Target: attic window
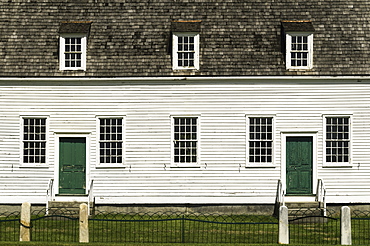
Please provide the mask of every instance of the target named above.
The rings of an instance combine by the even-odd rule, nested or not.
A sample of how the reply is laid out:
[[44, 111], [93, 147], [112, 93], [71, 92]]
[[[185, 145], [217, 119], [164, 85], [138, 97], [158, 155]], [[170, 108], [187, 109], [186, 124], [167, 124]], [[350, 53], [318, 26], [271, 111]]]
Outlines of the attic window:
[[60, 70], [86, 70], [86, 59], [87, 41], [87, 37], [89, 33], [91, 22], [66, 22], [61, 24], [59, 32], [60, 32]]
[[285, 34], [286, 69], [311, 69], [313, 66], [313, 35], [314, 29], [311, 21], [283, 21], [282, 24]]
[[174, 21], [171, 26], [172, 34], [172, 43], [173, 47], [172, 49], [173, 69], [176, 70], [199, 70], [199, 45], [200, 21]]

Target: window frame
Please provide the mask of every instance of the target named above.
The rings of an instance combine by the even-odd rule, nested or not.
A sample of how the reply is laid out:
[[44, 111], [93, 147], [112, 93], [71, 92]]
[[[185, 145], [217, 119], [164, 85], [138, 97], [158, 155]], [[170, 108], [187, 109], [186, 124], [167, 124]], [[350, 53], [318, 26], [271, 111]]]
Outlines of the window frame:
[[[192, 167], [200, 167], [200, 155], [201, 153], [200, 142], [201, 137], [200, 132], [200, 128], [201, 124], [199, 115], [172, 115], [171, 118], [171, 167], [187, 167], [185, 168]], [[196, 154], [197, 154], [196, 158], [196, 162], [187, 162], [189, 163], [183, 162], [185, 163], [179, 162], [175, 162], [175, 119], [177, 118], [196, 118], [197, 120], [197, 126], [196, 124], [197, 130], [197, 137], [196, 141], [197, 145]]]
[[[31, 167], [44, 168], [48, 168], [49, 164], [48, 156], [49, 152], [49, 148], [48, 150], [49, 144], [49, 117], [47, 116], [42, 116], [36, 115], [38, 116], [21, 116], [20, 119], [21, 123], [20, 124], [21, 128], [20, 145], [20, 149], [21, 153], [20, 156], [20, 167]], [[24, 157], [25, 157], [24, 153], [25, 149], [25, 142], [32, 142], [29, 140], [25, 140], [24, 137], [25, 132], [24, 129], [25, 125], [24, 123], [25, 119], [45, 119], [45, 140], [37, 141], [39, 142], [45, 142], [45, 155], [44, 153], [45, 158], [45, 162], [33, 162], [35, 163], [24, 162]]]
[[[127, 117], [120, 115], [121, 116], [116, 115], [118, 116], [96, 116], [96, 143], [96, 150], [97, 148], [96, 155], [96, 159], [97, 163], [96, 167], [99, 168], [125, 168], [126, 158], [126, 123], [125, 118]], [[122, 162], [120, 163], [101, 163], [100, 160], [100, 149], [101, 151], [100, 145], [101, 141], [102, 141], [100, 137], [101, 132], [100, 129], [100, 120], [103, 119], [121, 119], [122, 121], [122, 140], [119, 141], [122, 142]]]
[[[275, 132], [276, 134], [275, 127], [275, 115], [271, 115], [269, 114], [267, 115], [246, 115], [246, 167], [259, 167], [257, 168], [264, 167], [270, 167], [275, 168], [276, 165], [275, 160]], [[271, 151], [272, 149], [271, 158], [271, 162], [250, 162], [250, 141], [251, 143], [250, 134], [250, 118], [271, 118], [272, 120], [272, 136], [271, 140], [272, 144]]]
[[[172, 64], [173, 70], [199, 70], [199, 52], [200, 50], [199, 46], [200, 40], [200, 34], [197, 32], [175, 32], [173, 33], [172, 34]], [[178, 37], [194, 37], [194, 66], [179, 66], [178, 63], [178, 51], [179, 53], [178, 46]]]
[[[291, 70], [305, 70], [312, 69], [313, 67], [313, 37], [314, 37], [312, 32], [288, 32], [285, 37], [286, 43], [286, 69]], [[307, 66], [292, 66], [291, 63], [291, 53], [293, 52], [291, 48], [292, 44], [292, 37], [295, 36], [306, 36], [308, 40], [307, 41], [307, 46], [308, 44], [307, 50], [308, 54], [307, 59]]]
[[[352, 136], [352, 115], [351, 115], [345, 114], [347, 115], [323, 115], [323, 163], [324, 167], [347, 167], [351, 166], [352, 160], [352, 141], [353, 143]], [[348, 118], [349, 120], [349, 128], [348, 132], [349, 136], [348, 141], [348, 152], [349, 150], [348, 157], [348, 162], [328, 162], [326, 158], [327, 156], [327, 147], [326, 145], [329, 140], [327, 138], [327, 129], [326, 131], [327, 123], [327, 118]]]
[[[59, 50], [60, 51], [59, 56], [60, 70], [81, 70], [85, 71], [86, 69], [86, 62], [87, 42], [87, 34], [61, 34], [59, 40], [60, 45]], [[81, 38], [81, 66], [77, 67], [66, 67], [65, 64], [65, 42], [66, 38]]]

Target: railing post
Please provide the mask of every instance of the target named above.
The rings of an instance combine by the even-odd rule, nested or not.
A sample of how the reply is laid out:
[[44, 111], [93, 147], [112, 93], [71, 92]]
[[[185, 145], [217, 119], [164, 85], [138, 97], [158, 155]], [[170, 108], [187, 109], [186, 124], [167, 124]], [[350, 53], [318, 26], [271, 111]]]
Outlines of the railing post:
[[289, 244], [289, 231], [288, 214], [288, 208], [285, 206], [280, 206], [279, 211], [279, 244]]
[[79, 242], [89, 243], [89, 237], [88, 218], [88, 205], [84, 203], [82, 203], [81, 205], [80, 203], [79, 220]]
[[341, 226], [341, 244], [344, 245], [352, 245], [351, 230], [351, 220], [350, 209], [348, 206], [345, 206], [341, 207], [341, 222], [340, 220]]
[[20, 228], [20, 241], [31, 241], [31, 234], [30, 230], [31, 226], [31, 215], [30, 217], [31, 211], [31, 207], [30, 203], [26, 202], [22, 204], [21, 209]]

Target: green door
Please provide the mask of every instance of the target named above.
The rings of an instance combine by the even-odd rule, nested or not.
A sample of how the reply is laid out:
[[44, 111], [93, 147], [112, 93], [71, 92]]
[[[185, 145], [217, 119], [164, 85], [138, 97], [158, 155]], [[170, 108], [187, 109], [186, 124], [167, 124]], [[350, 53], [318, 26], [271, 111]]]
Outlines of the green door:
[[59, 194], [85, 194], [86, 174], [86, 138], [78, 137], [73, 138], [71, 137], [63, 137], [59, 139]]
[[301, 195], [312, 194], [312, 177], [313, 155], [313, 137], [286, 137], [286, 164], [287, 194], [292, 194]]

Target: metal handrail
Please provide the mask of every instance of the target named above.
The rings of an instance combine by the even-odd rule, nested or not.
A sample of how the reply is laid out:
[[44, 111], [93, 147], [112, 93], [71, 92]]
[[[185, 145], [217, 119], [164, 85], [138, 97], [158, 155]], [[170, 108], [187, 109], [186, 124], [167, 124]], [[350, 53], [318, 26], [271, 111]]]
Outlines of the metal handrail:
[[316, 195], [315, 201], [320, 203], [320, 207], [322, 207], [324, 211], [324, 215], [326, 215], [326, 188], [322, 179], [318, 179]]
[[50, 179], [48, 183], [48, 188], [46, 194], [46, 213], [48, 213], [49, 207], [49, 201], [52, 201], [54, 198], [53, 186], [54, 184], [54, 179]]
[[88, 193], [88, 212], [89, 216], [91, 211], [90, 210], [91, 203], [92, 205], [94, 202], [93, 188], [94, 184], [94, 181], [95, 180], [91, 179], [89, 188]]

